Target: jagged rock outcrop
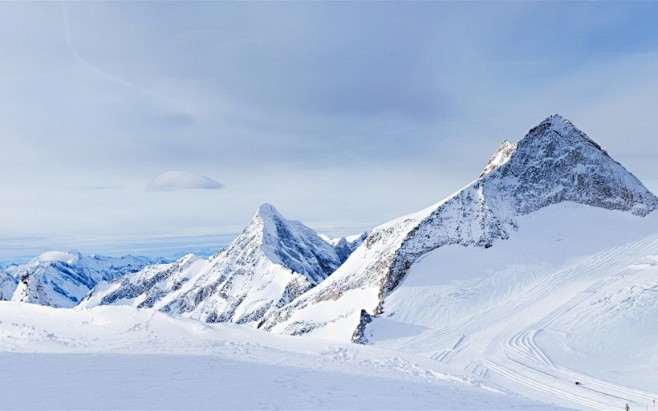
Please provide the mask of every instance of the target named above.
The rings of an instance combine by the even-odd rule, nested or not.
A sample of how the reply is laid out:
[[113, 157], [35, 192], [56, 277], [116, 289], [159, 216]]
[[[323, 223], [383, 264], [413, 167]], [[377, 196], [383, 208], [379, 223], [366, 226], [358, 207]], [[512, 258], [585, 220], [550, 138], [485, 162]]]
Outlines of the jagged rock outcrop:
[[326, 338], [358, 341], [362, 335], [357, 328], [363, 324], [363, 312], [376, 315], [382, 312], [385, 297], [403, 280], [407, 271], [418, 258], [437, 248], [454, 244], [488, 248], [497, 241], [509, 238], [517, 228], [516, 218], [553, 204], [568, 201], [595, 207], [624, 211], [643, 217], [657, 208], [658, 199], [634, 177], [587, 136], [562, 117], [554, 114], [535, 127], [516, 145], [505, 140], [485, 169], [480, 178], [449, 198], [426, 209], [375, 228], [364, 242], [329, 279], [290, 304], [270, 314], [261, 325], [263, 329], [292, 335], [309, 333]]
[[368, 314], [366, 310], [362, 309], [360, 315], [360, 319], [358, 324], [351, 338], [352, 342], [359, 344], [366, 344], [369, 342], [368, 338], [366, 334], [366, 326], [372, 322], [373, 316]]
[[341, 261], [334, 246], [321, 239], [316, 232], [297, 221], [286, 220], [272, 205], [263, 204], [250, 223], [228, 247], [207, 260], [189, 254], [175, 263], [147, 267], [140, 272], [95, 289], [83, 305], [127, 304], [139, 307], [150, 307], [169, 313], [198, 319], [208, 322], [227, 322], [257, 324], [269, 313], [284, 306], [321, 282], [337, 269]]

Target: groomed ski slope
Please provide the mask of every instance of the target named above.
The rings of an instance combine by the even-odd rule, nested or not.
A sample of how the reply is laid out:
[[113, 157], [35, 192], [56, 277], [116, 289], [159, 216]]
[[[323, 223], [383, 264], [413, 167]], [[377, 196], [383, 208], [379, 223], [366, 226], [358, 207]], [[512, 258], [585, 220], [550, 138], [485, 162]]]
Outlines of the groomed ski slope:
[[500, 409], [547, 410], [556, 408], [523, 397], [507, 394], [480, 380], [446, 372], [449, 367], [422, 357], [375, 348], [298, 337], [280, 336], [233, 324], [207, 324], [194, 320], [172, 317], [150, 309], [141, 310], [125, 306], [105, 306], [86, 309], [59, 309], [16, 302], [0, 302], [0, 409], [134, 409], [229, 409], [371, 409], [443, 409], [447, 410]]
[[377, 346], [421, 355], [471, 373], [511, 392], [541, 401], [577, 409], [622, 410], [627, 402], [632, 409], [653, 409], [653, 400], [658, 400], [658, 277], [658, 217], [653, 214], [641, 219], [624, 213], [570, 204], [550, 206], [519, 220], [519, 231], [508, 240], [498, 242], [488, 249], [453, 246], [435, 250], [411, 268], [403, 284], [387, 298], [383, 315], [369, 326], [369, 339]]

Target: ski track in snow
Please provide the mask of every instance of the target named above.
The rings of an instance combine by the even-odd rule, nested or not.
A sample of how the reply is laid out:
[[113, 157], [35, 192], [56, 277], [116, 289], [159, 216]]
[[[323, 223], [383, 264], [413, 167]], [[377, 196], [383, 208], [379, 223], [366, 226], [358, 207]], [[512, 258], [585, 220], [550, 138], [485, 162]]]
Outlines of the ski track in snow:
[[[520, 312], [542, 310], [539, 320], [510, 335], [503, 331], [502, 341], [498, 340], [498, 349], [502, 354], [500, 362], [489, 357], [472, 360], [470, 365], [481, 363], [488, 370], [503, 378], [507, 383], [489, 374], [493, 380], [510, 389], [509, 382], [522, 385], [540, 393], [539, 397], [548, 402], [561, 399], [561, 404], [571, 404], [585, 409], [608, 410], [619, 410], [618, 404], [629, 403], [634, 409], [643, 408], [657, 398], [658, 394], [631, 388], [598, 379], [554, 363], [535, 342], [535, 336], [557, 319], [576, 308], [600, 290], [633, 273], [637, 264], [629, 266], [629, 261], [639, 262], [640, 266], [655, 264], [650, 255], [658, 249], [658, 234], [639, 241], [596, 254], [579, 263], [558, 272], [531, 288], [519, 298], [463, 320], [446, 327], [431, 330], [400, 344], [397, 348], [407, 352], [422, 353], [437, 361], [448, 363], [463, 349], [464, 342], [469, 336], [482, 330], [497, 327], [506, 319]], [[553, 307], [549, 304], [542, 305], [543, 299], [555, 294], [571, 296], [548, 313], [545, 307]], [[436, 347], [451, 347], [436, 353]], [[576, 380], [582, 385], [575, 385]]]
[[348, 343], [276, 335], [237, 325], [225, 324], [206, 324], [193, 320], [176, 318], [151, 310], [107, 306], [88, 309], [69, 309], [45, 307], [17, 302], [1, 302], [0, 307], [0, 365], [1, 409], [252, 409], [443, 409], [447, 410], [500, 409], [550, 410], [556, 408], [523, 397], [507, 394], [457, 374], [446, 374], [441, 364], [419, 356]]

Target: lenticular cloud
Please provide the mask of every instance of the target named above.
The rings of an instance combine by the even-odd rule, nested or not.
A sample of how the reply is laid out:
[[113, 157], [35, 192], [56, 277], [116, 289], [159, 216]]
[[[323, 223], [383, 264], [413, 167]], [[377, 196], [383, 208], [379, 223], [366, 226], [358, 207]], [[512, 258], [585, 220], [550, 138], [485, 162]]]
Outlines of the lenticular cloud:
[[173, 191], [189, 189], [220, 189], [224, 187], [224, 185], [208, 177], [195, 173], [183, 171], [167, 171], [156, 176], [149, 182], [146, 188], [147, 191]]

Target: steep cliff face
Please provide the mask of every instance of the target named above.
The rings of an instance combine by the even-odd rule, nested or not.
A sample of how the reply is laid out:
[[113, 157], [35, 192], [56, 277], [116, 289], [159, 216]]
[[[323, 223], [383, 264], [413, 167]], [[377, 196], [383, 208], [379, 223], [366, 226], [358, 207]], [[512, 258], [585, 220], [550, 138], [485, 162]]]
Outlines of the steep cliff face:
[[258, 324], [266, 314], [285, 305], [327, 278], [342, 263], [334, 247], [319, 237], [316, 232], [297, 221], [286, 220], [272, 205], [263, 204], [250, 223], [236, 239], [224, 250], [207, 260], [190, 255], [174, 263], [149, 267], [140, 272], [94, 290], [84, 305], [127, 304], [139, 307], [150, 307], [169, 313], [200, 319], [207, 322], [228, 322]]
[[567, 201], [645, 216], [657, 208], [658, 199], [598, 145], [564, 118], [554, 114], [535, 127], [517, 144], [504, 142], [487, 166], [479, 179], [447, 199], [417, 213], [377, 227], [332, 277], [291, 304], [269, 315], [261, 326], [265, 329], [288, 334], [313, 334], [328, 338], [362, 341], [362, 336], [356, 331], [362, 324], [362, 309], [375, 315], [381, 313], [384, 299], [403, 279], [408, 270], [420, 257], [437, 248], [453, 244], [489, 248], [497, 241], [508, 239], [518, 227], [516, 218], [553, 204]]

